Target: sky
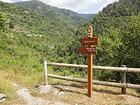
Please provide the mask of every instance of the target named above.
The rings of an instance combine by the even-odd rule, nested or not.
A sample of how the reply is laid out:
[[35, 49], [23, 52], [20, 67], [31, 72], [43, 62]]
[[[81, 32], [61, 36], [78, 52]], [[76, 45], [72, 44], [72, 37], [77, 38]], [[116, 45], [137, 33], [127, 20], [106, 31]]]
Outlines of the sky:
[[[109, 4], [120, 0], [39, 0], [49, 5], [61, 8], [69, 9], [76, 12], [81, 13], [97, 13], [103, 9], [103, 8]], [[27, 1], [29, 0], [2, 0], [0, 1], [8, 2], [12, 3], [12, 2]]]

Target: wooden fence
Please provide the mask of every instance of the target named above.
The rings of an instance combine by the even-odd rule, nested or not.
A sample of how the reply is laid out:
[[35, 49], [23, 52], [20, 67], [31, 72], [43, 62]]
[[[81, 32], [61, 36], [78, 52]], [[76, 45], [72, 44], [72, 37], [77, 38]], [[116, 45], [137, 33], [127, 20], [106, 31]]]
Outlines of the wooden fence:
[[[116, 87], [120, 87], [122, 88], [121, 91], [123, 94], [126, 94], [126, 88], [140, 89], [140, 85], [136, 84], [138, 85], [134, 84], [130, 84], [126, 82], [126, 75], [128, 72], [139, 73], [140, 73], [140, 68], [128, 68], [124, 65], [123, 67], [113, 67], [97, 66], [93, 66], [93, 69], [96, 70], [108, 71], [112, 71], [121, 72], [121, 83], [108, 82], [102, 81], [95, 81], [94, 79], [93, 84], [100, 85], [111, 86]], [[86, 65], [82, 65], [72, 64], [58, 63], [54, 63], [48, 62], [47, 64], [47, 61], [44, 61], [44, 77], [46, 86], [48, 84], [47, 79], [47, 77], [49, 77], [53, 78], [66, 80], [78, 82], [87, 83], [87, 80], [86, 79], [72, 78], [74, 77], [60, 76], [51, 74], [47, 74], [48, 65], [49, 66], [65, 67], [74, 68], [83, 68], [87, 69], [89, 67]]]

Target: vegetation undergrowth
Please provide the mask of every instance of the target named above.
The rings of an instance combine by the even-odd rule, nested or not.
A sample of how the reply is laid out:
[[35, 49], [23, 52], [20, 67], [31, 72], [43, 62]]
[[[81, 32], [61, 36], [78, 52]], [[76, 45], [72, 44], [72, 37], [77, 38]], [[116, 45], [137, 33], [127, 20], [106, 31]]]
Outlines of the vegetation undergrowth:
[[5, 95], [9, 98], [7, 99], [11, 99], [9, 100], [13, 99], [17, 97], [16, 90], [16, 89], [12, 84], [13, 81], [10, 79], [12, 79], [10, 75], [12, 74], [5, 72], [4, 72], [0, 70], [0, 93], [7, 94]]

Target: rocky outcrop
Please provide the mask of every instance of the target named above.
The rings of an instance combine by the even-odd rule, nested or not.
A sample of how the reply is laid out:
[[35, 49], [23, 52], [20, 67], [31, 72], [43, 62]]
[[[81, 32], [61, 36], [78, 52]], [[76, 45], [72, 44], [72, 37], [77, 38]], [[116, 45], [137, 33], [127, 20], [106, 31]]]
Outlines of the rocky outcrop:
[[0, 94], [0, 103], [6, 101], [6, 95], [1, 93]]

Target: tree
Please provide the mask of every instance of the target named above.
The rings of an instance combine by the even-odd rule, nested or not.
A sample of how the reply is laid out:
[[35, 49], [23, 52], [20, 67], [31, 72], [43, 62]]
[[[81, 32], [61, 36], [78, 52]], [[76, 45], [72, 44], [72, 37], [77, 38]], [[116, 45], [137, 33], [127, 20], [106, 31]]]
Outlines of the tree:
[[6, 31], [8, 29], [9, 25], [9, 21], [6, 14], [2, 12], [0, 12], [0, 31]]

